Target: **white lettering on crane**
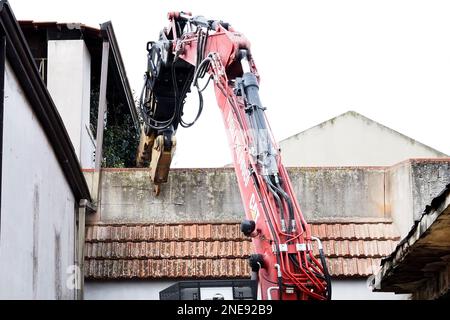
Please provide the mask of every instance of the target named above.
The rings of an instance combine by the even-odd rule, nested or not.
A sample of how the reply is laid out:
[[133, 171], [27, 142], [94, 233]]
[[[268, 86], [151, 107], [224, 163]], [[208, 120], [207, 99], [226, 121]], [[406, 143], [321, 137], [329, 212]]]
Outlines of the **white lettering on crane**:
[[236, 128], [231, 110], [228, 115], [227, 120], [231, 138], [235, 146], [236, 152], [236, 159], [238, 164], [239, 170], [240, 168], [242, 178], [246, 187], [247, 187], [250, 179], [250, 172], [246, 165], [246, 160], [244, 150], [244, 140], [240, 128]]
[[250, 212], [254, 221], [256, 222], [259, 216], [259, 212], [256, 200], [255, 194], [253, 192], [250, 198], [249, 206]]
[[[244, 150], [244, 140], [242, 135], [242, 131], [236, 128], [232, 113], [230, 110], [227, 119], [228, 125], [230, 132], [231, 138], [235, 146], [236, 152], [236, 158], [241, 174], [245, 187], [247, 187], [250, 179], [250, 172], [247, 168], [246, 164], [246, 160]], [[249, 208], [250, 214], [255, 222], [259, 216], [259, 212], [255, 194], [253, 192], [250, 197]]]

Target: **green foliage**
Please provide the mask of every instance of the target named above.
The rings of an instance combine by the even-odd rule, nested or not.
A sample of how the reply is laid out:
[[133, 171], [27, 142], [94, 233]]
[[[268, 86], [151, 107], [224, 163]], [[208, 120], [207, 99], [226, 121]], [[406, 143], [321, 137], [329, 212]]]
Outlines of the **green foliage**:
[[132, 118], [129, 113], [124, 113], [122, 116], [123, 123], [117, 124], [109, 124], [105, 127], [104, 136], [103, 159], [102, 166], [105, 167], [114, 168], [135, 167], [136, 152], [139, 138], [133, 124]]
[[[115, 168], [120, 168], [135, 167], [136, 152], [139, 140], [139, 136], [137, 131], [134, 126], [131, 114], [127, 107], [121, 103], [113, 103], [107, 102], [107, 114], [103, 140], [103, 152], [102, 167]], [[97, 89], [93, 89], [91, 93], [90, 123], [93, 134], [96, 135], [97, 129], [98, 103], [99, 94]]]

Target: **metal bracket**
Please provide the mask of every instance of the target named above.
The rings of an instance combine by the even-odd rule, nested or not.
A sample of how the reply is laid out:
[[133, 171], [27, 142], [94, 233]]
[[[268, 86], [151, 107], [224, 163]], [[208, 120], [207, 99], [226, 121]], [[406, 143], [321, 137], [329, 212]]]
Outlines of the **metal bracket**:
[[97, 210], [97, 206], [91, 202], [86, 199], [81, 199], [79, 203], [80, 208], [86, 208], [86, 212], [89, 213], [95, 213]]
[[[279, 244], [279, 252], [287, 252], [288, 250], [288, 246], [285, 242], [285, 244]], [[276, 245], [274, 244], [273, 243], [272, 248], [272, 249], [274, 253], [278, 250], [276, 250]]]
[[296, 250], [299, 251], [307, 251], [312, 250], [312, 248], [311, 244], [307, 243], [309, 244], [303, 243], [297, 243], [296, 246]]

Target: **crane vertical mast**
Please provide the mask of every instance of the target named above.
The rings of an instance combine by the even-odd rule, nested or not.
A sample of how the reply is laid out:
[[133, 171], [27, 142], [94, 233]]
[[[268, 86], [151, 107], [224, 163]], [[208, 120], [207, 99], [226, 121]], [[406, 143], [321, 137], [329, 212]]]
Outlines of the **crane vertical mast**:
[[[279, 149], [270, 129], [259, 94], [259, 77], [248, 40], [227, 23], [181, 12], [168, 13], [169, 27], [161, 31], [159, 41], [147, 43], [148, 67], [140, 105], [144, 128], [138, 155], [138, 164], [150, 160], [151, 177], [159, 193], [159, 184], [166, 182], [176, 142], [174, 137], [178, 126], [191, 127], [201, 114], [203, 106], [202, 92], [208, 86], [201, 87], [198, 80], [205, 77], [213, 81], [216, 98], [224, 121], [246, 217], [241, 224], [241, 231], [247, 236], [252, 238], [255, 253], [249, 259], [253, 278], [258, 279], [262, 299], [304, 300], [313, 299], [323, 300], [331, 298], [331, 285], [323, 250], [320, 240], [312, 235], [310, 228], [303, 216], [286, 170], [282, 163]], [[200, 101], [197, 116], [190, 124], [182, 118], [184, 101], [192, 85], [197, 89]]]

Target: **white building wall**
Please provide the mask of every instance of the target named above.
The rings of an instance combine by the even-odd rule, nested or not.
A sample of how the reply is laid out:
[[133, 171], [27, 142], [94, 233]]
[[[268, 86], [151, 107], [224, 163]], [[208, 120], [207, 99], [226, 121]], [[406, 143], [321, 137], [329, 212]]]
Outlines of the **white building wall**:
[[282, 141], [280, 143], [282, 159], [285, 166], [390, 166], [410, 158], [431, 158], [447, 156], [439, 152], [377, 123], [355, 112], [348, 112], [343, 115], [337, 117]]
[[[159, 292], [176, 283], [175, 281], [148, 281], [141, 280], [137, 281], [85, 281], [85, 287], [84, 298], [87, 300], [159, 300]], [[396, 295], [392, 293], [375, 293], [371, 291], [365, 279], [350, 280], [333, 280], [332, 285], [332, 296], [333, 300], [397, 300], [408, 299], [409, 295]]]
[[403, 239], [409, 232], [414, 223], [414, 205], [412, 180], [413, 180], [411, 169], [411, 163], [407, 162], [403, 162], [387, 170], [385, 177], [385, 186], [386, 190], [385, 194], [386, 198], [386, 204], [387, 214], [391, 216], [400, 234], [400, 239]]
[[159, 300], [159, 292], [176, 283], [175, 281], [151, 281], [140, 280], [136, 281], [86, 281], [84, 287], [84, 299], [87, 300]]
[[5, 73], [2, 179], [0, 241], [0, 299], [73, 299], [76, 292], [66, 286], [68, 267], [74, 264], [75, 248], [75, 200], [61, 168], [40, 124], [24, 95], [8, 62]]
[[404, 300], [409, 299], [410, 295], [408, 294], [401, 294], [397, 295], [393, 293], [372, 292], [370, 288], [366, 279], [352, 279], [348, 280], [332, 280], [332, 300]]
[[89, 134], [90, 114], [90, 89], [91, 59], [87, 48], [83, 40], [53, 40], [48, 42], [47, 87], [56, 105], [71, 139], [77, 155], [82, 167], [86, 169], [94, 168], [94, 155], [95, 147]]

